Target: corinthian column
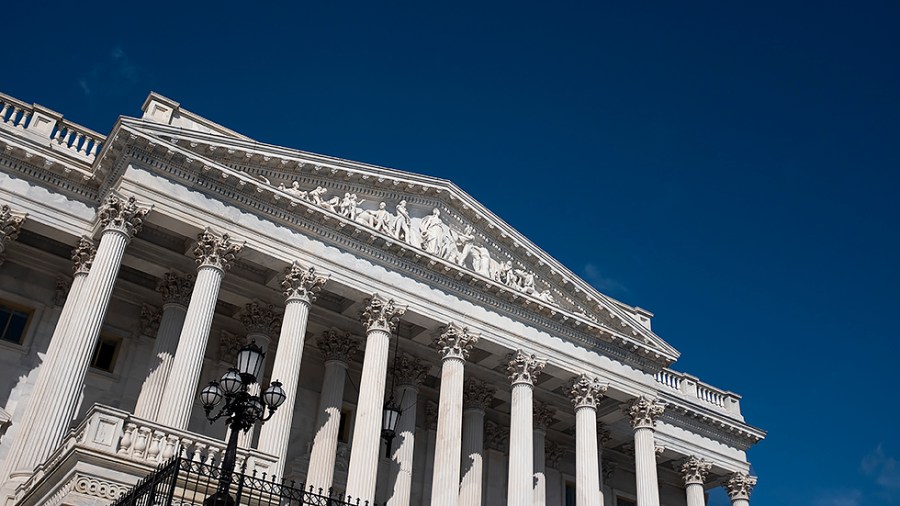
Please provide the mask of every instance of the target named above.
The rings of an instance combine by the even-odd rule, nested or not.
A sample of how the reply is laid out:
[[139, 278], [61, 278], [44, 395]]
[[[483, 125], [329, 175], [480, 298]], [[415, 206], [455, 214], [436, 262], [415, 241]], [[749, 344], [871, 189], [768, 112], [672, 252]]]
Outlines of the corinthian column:
[[347, 333], [339, 334], [336, 330], [324, 331], [317, 344], [323, 355], [325, 367], [309, 464], [306, 482], [313, 490], [327, 492], [332, 485], [338, 441], [346, 372], [349, 360], [356, 354], [359, 343]]
[[4, 261], [4, 252], [7, 244], [13, 241], [18, 237], [21, 227], [25, 220], [27, 214], [13, 213], [8, 205], [3, 204], [0, 208], [0, 266]]
[[659, 489], [656, 464], [656, 450], [654, 440], [654, 432], [656, 420], [663, 414], [665, 407], [663, 403], [657, 399], [645, 396], [641, 396], [633, 400], [627, 408], [626, 412], [630, 417], [634, 433], [637, 506], [659, 506]]
[[576, 411], [576, 506], [602, 506], [603, 498], [600, 486], [600, 473], [598, 455], [596, 407], [609, 386], [600, 383], [599, 379], [582, 374], [569, 386], [569, 394]]
[[676, 469], [682, 473], [686, 489], [687, 506], [705, 506], [704, 489], [704, 483], [711, 468], [711, 463], [695, 456], [691, 456], [680, 465]]
[[459, 506], [481, 506], [483, 494], [484, 450], [484, 419], [486, 409], [491, 405], [496, 389], [484, 382], [472, 379], [467, 379], [464, 384], [463, 392], [462, 463], [462, 476], [459, 489]]
[[167, 272], [158, 284], [157, 290], [163, 297], [163, 310], [152, 352], [150, 368], [141, 389], [134, 412], [137, 417], [156, 421], [159, 414], [159, 406], [172, 364], [178, 341], [185, 319], [186, 313], [194, 283], [192, 275], [180, 276], [174, 272]]
[[507, 368], [512, 385], [511, 400], [511, 414], [509, 448], [509, 475], [507, 501], [508, 506], [533, 505], [533, 394], [534, 382], [547, 363], [533, 355], [529, 355], [520, 350], [508, 356], [509, 362]]
[[11, 449], [10, 458], [16, 459], [13, 470], [27, 473], [44, 460], [61, 442], [75, 414], [82, 390], [84, 378], [106, 313], [125, 248], [134, 234], [140, 231], [144, 217], [150, 209], [138, 207], [134, 198], [124, 199], [112, 193], [98, 210], [98, 219], [102, 229], [100, 242], [89, 273], [78, 293], [78, 303], [72, 312], [64, 333], [60, 336], [61, 346], [51, 365], [41, 372], [52, 385], [48, 385], [38, 402], [29, 403], [29, 407], [35, 410], [32, 416], [28, 440], [22, 454]]
[[418, 387], [424, 379], [429, 367], [418, 359], [403, 354], [398, 360], [396, 370], [397, 390], [396, 395], [401, 412], [396, 429], [396, 436], [400, 441], [391, 457], [390, 478], [389, 483], [393, 483], [393, 491], [386, 503], [389, 506], [406, 506], [410, 505], [414, 450], [414, 442], [416, 422], [416, 410]]
[[398, 306], [393, 299], [385, 299], [375, 293], [367, 302], [367, 307], [361, 314], [361, 319], [367, 330], [366, 345], [348, 472], [347, 495], [362, 502], [367, 501], [374, 502], [376, 484], [386, 376], [391, 332], [399, 319], [405, 312], [405, 308]]
[[[15, 478], [17, 482], [27, 477], [31, 470], [33, 460], [26, 457], [36, 438], [42, 437], [39, 421], [43, 415], [43, 411], [40, 399], [44, 399], [48, 389], [55, 389], [59, 386], [55, 382], [53, 370], [59, 367], [60, 355], [65, 354], [68, 343], [66, 332], [76, 313], [82, 311], [89, 298], [85, 296], [84, 289], [96, 252], [93, 243], [85, 237], [81, 237], [73, 250], [72, 255], [74, 275], [69, 291], [50, 341], [29, 400], [23, 404], [23, 414], [16, 437], [11, 440], [12, 444], [0, 475], [0, 480], [8, 476]], [[5, 483], [3, 491], [14, 489], [15, 483]]]
[[198, 271], [184, 323], [160, 406], [159, 422], [177, 430], [186, 430], [195, 398], [197, 388], [221, 281], [226, 272], [244, 245], [233, 244], [227, 234], [218, 237], [206, 229], [198, 235], [198, 242], [193, 251], [198, 267]]
[[[279, 459], [269, 474], [273, 476], [283, 476], [299, 382], [300, 369], [310, 305], [316, 299], [316, 294], [325, 285], [327, 278], [317, 275], [314, 267], [304, 268], [295, 261], [285, 272], [281, 285], [286, 305], [272, 373], [272, 377], [282, 382], [288, 394], [284, 404], [275, 412], [270, 420], [262, 425], [258, 445], [259, 450], [275, 455]], [[341, 394], [343, 390], [343, 370], [341, 370]]]
[[546, 458], [545, 447], [545, 441], [547, 428], [552, 422], [556, 409], [542, 402], [536, 402], [534, 406], [533, 422], [534, 426], [533, 434], [534, 490], [534, 502], [535, 506], [546, 506], [547, 502]]
[[431, 504], [435, 506], [457, 506], [459, 490], [463, 400], [464, 364], [470, 350], [478, 342], [478, 334], [470, 333], [468, 327], [462, 327], [450, 322], [433, 344], [442, 357], [441, 383], [438, 408], [438, 420], [435, 451], [437, 457], [434, 462], [433, 469]]
[[749, 506], [749, 500], [751, 492], [757, 483], [757, 478], [744, 473], [739, 472], [731, 474], [725, 484], [726, 490], [731, 500], [733, 506]]
[[[273, 333], [278, 332], [281, 321], [281, 314], [276, 311], [272, 304], [262, 304], [255, 301], [247, 304], [239, 316], [240, 320], [247, 332], [246, 339], [247, 344], [253, 343], [261, 348], [263, 355], [263, 363], [260, 368], [260, 374], [255, 383], [251, 384], [248, 389], [250, 394], [258, 396], [260, 392], [260, 387], [265, 370], [265, 358], [268, 353]], [[251, 425], [249, 429], [240, 432], [238, 439], [239, 447], [251, 450], [255, 427]], [[276, 477], [274, 470], [270, 473], [271, 477]], [[229, 436], [225, 436], [227, 441]]]

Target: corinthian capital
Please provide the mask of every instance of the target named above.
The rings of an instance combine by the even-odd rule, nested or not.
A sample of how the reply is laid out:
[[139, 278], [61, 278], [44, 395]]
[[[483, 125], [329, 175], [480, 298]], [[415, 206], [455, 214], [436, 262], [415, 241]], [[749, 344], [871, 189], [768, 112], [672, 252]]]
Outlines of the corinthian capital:
[[681, 463], [676, 469], [683, 475], [685, 485], [696, 484], [704, 484], [708, 474], [712, 467], [711, 463], [695, 456], [690, 456]]
[[643, 428], [654, 428], [657, 419], [664, 413], [665, 407], [664, 403], [655, 398], [644, 396], [640, 396], [627, 405], [626, 412], [631, 418], [631, 424], [634, 429]]
[[501, 426], [491, 421], [487, 421], [485, 424], [485, 439], [484, 443], [487, 448], [497, 450], [501, 452], [505, 450], [505, 444], [509, 437], [509, 428]]
[[528, 354], [519, 349], [515, 352], [507, 355], [508, 363], [507, 370], [512, 384], [525, 383], [532, 385], [546, 365], [546, 361], [538, 359], [535, 354]]
[[131, 238], [141, 230], [144, 216], [149, 213], [150, 208], [137, 206], [136, 200], [133, 196], [126, 199], [116, 194], [110, 194], [99, 208], [98, 217], [100, 223], [104, 230], [113, 230], [124, 234]]
[[158, 331], [162, 313], [160, 309], [145, 303], [143, 303], [141, 309], [140, 329], [143, 335], [154, 337]]
[[429, 367], [419, 359], [405, 354], [403, 354], [398, 357], [396, 365], [396, 377], [398, 385], [409, 385], [417, 387], [426, 377]]
[[309, 303], [315, 301], [316, 295], [327, 282], [327, 277], [317, 275], [314, 267], [304, 268], [296, 260], [292, 265], [285, 270], [284, 278], [281, 285], [284, 296], [289, 301], [296, 299]]
[[554, 416], [557, 409], [543, 402], [535, 401], [533, 409], [533, 415], [534, 429], [546, 431], [549, 426], [553, 423]]
[[406, 311], [405, 307], [397, 305], [393, 299], [385, 299], [374, 293], [372, 297], [366, 300], [366, 308], [361, 312], [360, 317], [362, 322], [368, 331], [375, 330], [379, 330], [390, 332], [396, 328], [396, 324]]
[[323, 332], [321, 337], [317, 342], [317, 346], [322, 353], [326, 361], [335, 360], [348, 363], [352, 357], [358, 350], [359, 343], [356, 339], [352, 338], [350, 332], [340, 332], [336, 330], [328, 330]]
[[249, 334], [261, 334], [270, 337], [278, 332], [278, 329], [281, 323], [281, 316], [271, 304], [267, 305], [256, 302], [252, 302], [247, 304], [241, 313], [239, 319]]
[[237, 255], [243, 248], [243, 244], [233, 244], [228, 234], [224, 234], [220, 237], [216, 236], [207, 229], [198, 234], [198, 241], [193, 251], [196, 261], [199, 266], [210, 266], [225, 271], [230, 268]]
[[744, 473], [738, 472], [730, 475], [724, 486], [731, 500], [742, 499], [749, 500], [751, 492], [757, 483], [757, 478]]
[[608, 385], [600, 382], [599, 378], [595, 377], [591, 377], [585, 374], [582, 374], [573, 380], [568, 389], [570, 398], [576, 410], [583, 407], [595, 408], [608, 389]]
[[18, 236], [22, 225], [26, 218], [27, 214], [17, 213], [13, 213], [8, 205], [3, 204], [0, 208], [0, 253], [4, 250], [6, 244], [15, 240]]
[[441, 355], [443, 359], [457, 359], [466, 360], [470, 351], [478, 341], [480, 335], [469, 331], [468, 327], [461, 327], [451, 322], [443, 329], [441, 334], [433, 340], [433, 345]]
[[485, 410], [492, 405], [496, 388], [482, 381], [476, 380], [472, 378], [467, 378], [464, 383], [463, 396], [463, 404], [465, 409], [478, 409]]
[[171, 271], [164, 274], [162, 279], [159, 282], [156, 289], [162, 296], [164, 304], [176, 304], [187, 307], [189, 304], [192, 293], [194, 282], [193, 276], [189, 274], [181, 276], [173, 271]]
[[86, 237], [81, 237], [72, 252], [73, 270], [75, 275], [88, 273], [92, 265], [96, 252], [93, 242]]

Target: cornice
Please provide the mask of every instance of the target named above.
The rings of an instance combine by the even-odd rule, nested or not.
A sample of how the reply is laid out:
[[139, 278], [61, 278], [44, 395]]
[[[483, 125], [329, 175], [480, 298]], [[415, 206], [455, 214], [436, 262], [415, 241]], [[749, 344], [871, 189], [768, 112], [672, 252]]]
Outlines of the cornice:
[[766, 435], [765, 431], [714, 412], [704, 406], [686, 403], [680, 399], [661, 391], [659, 396], [666, 404], [666, 408], [659, 421], [685, 429], [741, 450], [745, 450], [763, 440]]

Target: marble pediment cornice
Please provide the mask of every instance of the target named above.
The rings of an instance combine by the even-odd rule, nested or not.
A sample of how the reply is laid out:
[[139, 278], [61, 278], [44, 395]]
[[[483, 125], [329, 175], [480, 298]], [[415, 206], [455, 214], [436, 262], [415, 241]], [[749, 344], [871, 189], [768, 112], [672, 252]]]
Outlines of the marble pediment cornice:
[[661, 391], [658, 398], [665, 402], [665, 410], [660, 418], [661, 422], [688, 430], [722, 443], [742, 450], [746, 450], [765, 438], [766, 432], [736, 419], [717, 412], [705, 406], [689, 402]]
[[[297, 212], [334, 230], [391, 253], [543, 316], [578, 333], [593, 336], [647, 362], [666, 366], [678, 357], [677, 351], [639, 323], [615, 301], [598, 292], [450, 182], [444, 180], [272, 146], [137, 120], [123, 118], [117, 123], [98, 159], [96, 178], [112, 186], [123, 168], [117, 155], [130, 146], [175, 166], [188, 178], [203, 179], [207, 185], [252, 197], [265, 204], [248, 206], [244, 203], [234, 203], [256, 213], [269, 206], [270, 213]], [[415, 245], [316, 204], [307, 198], [299, 198], [285, 188], [297, 180], [305, 189], [328, 184], [342, 191], [351, 189], [372, 200], [408, 200], [411, 209], [420, 213], [432, 206], [448, 211], [446, 228], [456, 228], [456, 234], [466, 224], [470, 224], [483, 243], [494, 247], [497, 257], [529, 271], [539, 278], [530, 293], [472, 269], [472, 265], [460, 265], [435, 252], [425, 251], [423, 244]], [[547, 301], [538, 290], [552, 290], [553, 298]], [[426, 218], [421, 215], [412, 218], [420, 222]]]

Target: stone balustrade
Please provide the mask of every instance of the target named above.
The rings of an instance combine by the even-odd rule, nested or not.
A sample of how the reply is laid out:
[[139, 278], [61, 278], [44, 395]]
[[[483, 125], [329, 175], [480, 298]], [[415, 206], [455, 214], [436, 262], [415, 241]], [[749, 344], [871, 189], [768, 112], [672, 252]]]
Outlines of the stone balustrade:
[[656, 382], [663, 386], [666, 390], [676, 392], [692, 400], [699, 400], [702, 404], [711, 406], [740, 417], [740, 396], [734, 393], [722, 390], [702, 382], [697, 378], [687, 374], [668, 369], [663, 369], [655, 374]]
[[19, 133], [33, 140], [47, 145], [51, 149], [91, 164], [105, 141], [105, 136], [87, 128], [64, 119], [61, 114], [37, 104], [29, 104], [4, 94], [0, 93], [0, 128]]
[[[135, 481], [146, 474], [146, 470], [154, 468], [179, 453], [198, 462], [215, 466], [220, 464], [226, 445], [224, 441], [185, 431], [174, 430], [154, 422], [138, 418], [128, 412], [102, 405], [93, 405], [77, 427], [70, 431], [64, 441], [19, 489], [17, 494], [20, 498], [49, 478], [47, 474], [57, 468], [59, 463], [77, 450], [100, 455], [118, 464], [137, 464], [142, 471], [134, 477]], [[277, 462], [274, 456], [239, 448], [236, 463], [238, 470], [246, 463], [247, 473], [261, 475], [268, 472]]]

